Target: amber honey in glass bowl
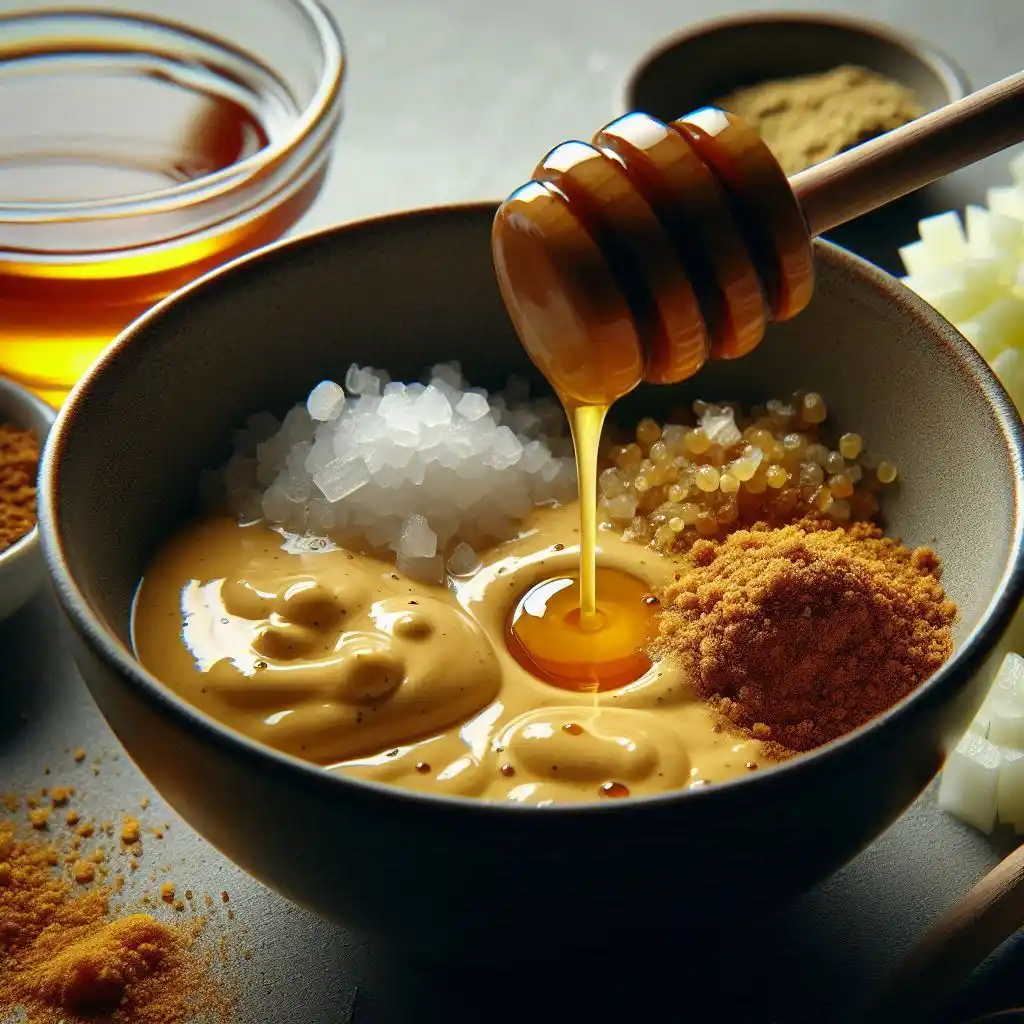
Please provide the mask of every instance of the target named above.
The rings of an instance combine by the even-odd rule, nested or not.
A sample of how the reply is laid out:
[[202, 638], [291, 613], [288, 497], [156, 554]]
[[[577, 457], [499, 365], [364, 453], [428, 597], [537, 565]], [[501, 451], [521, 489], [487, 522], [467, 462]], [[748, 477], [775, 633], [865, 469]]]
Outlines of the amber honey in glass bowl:
[[220, 263], [279, 238], [295, 225], [320, 191], [339, 121], [343, 52], [337, 29], [317, 0], [131, 0], [80, 7], [50, 3], [45, 11], [0, 16], [0, 371], [56, 405], [118, 332], [162, 297]]

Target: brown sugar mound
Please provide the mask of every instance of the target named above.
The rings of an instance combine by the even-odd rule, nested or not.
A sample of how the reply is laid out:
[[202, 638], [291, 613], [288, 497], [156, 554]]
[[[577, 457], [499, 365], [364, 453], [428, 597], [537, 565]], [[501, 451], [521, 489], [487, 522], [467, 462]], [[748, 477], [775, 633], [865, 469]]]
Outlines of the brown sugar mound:
[[4, 551], [32, 529], [36, 521], [36, 477], [40, 452], [40, 446], [33, 432], [0, 423], [0, 552]]
[[941, 562], [929, 548], [909, 549], [883, 535], [877, 525], [861, 522], [842, 528], [809, 519], [790, 526], [737, 531], [721, 542], [698, 541], [689, 553], [687, 566], [665, 593], [657, 652], [681, 659], [699, 696], [712, 704], [735, 728], [770, 743], [769, 752], [779, 756], [814, 748], [844, 734], [891, 707], [935, 672], [953, 652], [951, 627], [957, 611], [940, 584]]

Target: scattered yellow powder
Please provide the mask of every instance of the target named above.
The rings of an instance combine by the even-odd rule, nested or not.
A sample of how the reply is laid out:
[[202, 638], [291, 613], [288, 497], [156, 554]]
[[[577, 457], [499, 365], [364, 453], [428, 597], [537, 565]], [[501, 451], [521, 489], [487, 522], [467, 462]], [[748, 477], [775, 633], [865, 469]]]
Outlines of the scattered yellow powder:
[[121, 840], [124, 844], [129, 845], [139, 842], [141, 833], [141, 827], [137, 818], [133, 815], [125, 815], [122, 825], [121, 832]]
[[55, 807], [64, 806], [75, 793], [74, 787], [53, 787], [49, 793], [51, 804]]
[[163, 901], [169, 904], [173, 903], [175, 898], [176, 890], [174, 883], [168, 881], [161, 884], [160, 889], [160, 894]]
[[78, 824], [79, 820], [79, 815], [77, 811], [73, 810], [68, 810], [65, 820], [68, 826], [74, 826]]
[[75, 861], [72, 869], [73, 877], [78, 884], [83, 885], [92, 882], [95, 876], [95, 862], [85, 859], [80, 859]]
[[29, 811], [28, 818], [33, 829], [40, 830], [47, 829], [50, 810], [49, 808], [37, 808]]
[[79, 763], [83, 762], [86, 758], [87, 755], [85, 750], [83, 748], [79, 748], [74, 751], [72, 756], [75, 761]]
[[59, 849], [40, 838], [19, 837], [12, 822], [0, 821], [0, 1020], [6, 1020], [22, 1008], [31, 1024], [184, 1024], [198, 1020], [228, 1021], [235, 1001], [233, 986], [212, 970], [211, 954], [194, 948], [205, 921], [200, 919], [173, 927], [143, 913], [110, 920], [111, 896], [124, 885], [119, 875], [111, 888], [95, 882], [97, 856], [76, 861], [66, 876], [55, 870], [62, 861]]

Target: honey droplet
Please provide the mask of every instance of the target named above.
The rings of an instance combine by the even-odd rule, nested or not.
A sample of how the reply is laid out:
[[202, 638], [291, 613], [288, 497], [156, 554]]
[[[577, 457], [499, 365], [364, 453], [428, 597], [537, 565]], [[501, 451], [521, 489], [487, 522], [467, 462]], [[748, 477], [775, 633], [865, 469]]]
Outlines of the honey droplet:
[[577, 723], [571, 722], [566, 722], [562, 727], [563, 731], [571, 735], [581, 735], [584, 731], [582, 726]]
[[431, 769], [429, 763], [421, 761], [415, 765], [415, 770], [420, 773], [428, 773]]
[[627, 786], [621, 783], [613, 781], [609, 781], [602, 784], [599, 789], [600, 796], [611, 798], [621, 798], [630, 796], [630, 792]]
[[757, 763], [751, 761], [745, 762], [745, 767], [749, 770], [757, 770], [758, 768]]
[[597, 629], [584, 629], [581, 622], [579, 581], [577, 576], [555, 577], [538, 583], [525, 593], [516, 604], [507, 624], [506, 639], [510, 653], [522, 667], [539, 679], [572, 692], [590, 692], [614, 689], [635, 681], [650, 668], [651, 662], [643, 649], [657, 631], [656, 608], [645, 601], [651, 592], [642, 581], [620, 570], [599, 567], [597, 571]]
[[660, 601], [657, 596], [650, 594], [646, 594], [642, 600], [643, 604], [649, 607], [655, 607], [660, 606]]
[[511, 777], [515, 775], [515, 769], [513, 765], [509, 764], [503, 764], [500, 768], [500, 773], [505, 777]]

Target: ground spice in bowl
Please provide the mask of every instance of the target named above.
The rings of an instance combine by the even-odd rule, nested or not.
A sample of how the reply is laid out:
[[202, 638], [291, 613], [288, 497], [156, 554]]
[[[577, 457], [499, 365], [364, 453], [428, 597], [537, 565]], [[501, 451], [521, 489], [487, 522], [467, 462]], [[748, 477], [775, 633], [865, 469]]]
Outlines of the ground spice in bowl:
[[844, 65], [823, 73], [765, 82], [739, 89], [715, 101], [713, 105], [736, 114], [751, 123], [758, 131], [787, 174], [791, 175], [921, 116], [923, 110], [912, 92], [900, 84], [878, 74], [859, 67]]
[[859, 522], [841, 529], [828, 522], [809, 519], [784, 527], [736, 531], [721, 542], [697, 541], [664, 597], [657, 647], [661, 653], [683, 660], [698, 694], [713, 705], [730, 725], [765, 742], [772, 757], [812, 749], [848, 732], [894, 705], [935, 672], [953, 652], [951, 627], [957, 611], [940, 584], [940, 559], [928, 548], [909, 549], [889, 538], [873, 523]]
[[36, 522], [36, 478], [40, 453], [39, 443], [34, 433], [8, 424], [0, 424], [0, 553], [10, 547], [33, 528]]

